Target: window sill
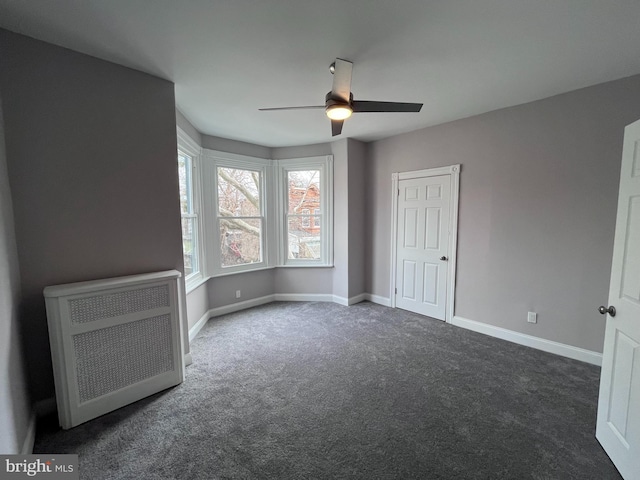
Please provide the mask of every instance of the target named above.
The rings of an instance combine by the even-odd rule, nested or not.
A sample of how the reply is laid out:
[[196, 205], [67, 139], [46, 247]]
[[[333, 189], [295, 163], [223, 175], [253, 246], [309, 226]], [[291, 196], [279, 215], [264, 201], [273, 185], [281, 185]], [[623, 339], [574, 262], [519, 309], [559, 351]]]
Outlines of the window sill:
[[206, 282], [208, 278], [201, 275], [197, 275], [185, 281], [185, 290], [187, 295], [199, 287]]

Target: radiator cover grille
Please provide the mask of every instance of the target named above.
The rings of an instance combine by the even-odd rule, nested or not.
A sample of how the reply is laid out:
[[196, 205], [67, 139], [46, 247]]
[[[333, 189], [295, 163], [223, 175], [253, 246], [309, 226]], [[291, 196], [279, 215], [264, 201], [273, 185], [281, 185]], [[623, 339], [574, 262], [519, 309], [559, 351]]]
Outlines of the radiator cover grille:
[[161, 285], [152, 287], [134, 289], [115, 293], [92, 296], [74, 299], [68, 302], [71, 320], [74, 325], [133, 313], [141, 312], [157, 308], [169, 306], [169, 295], [168, 286]]
[[174, 355], [171, 343], [171, 327], [169, 315], [163, 315], [76, 335], [73, 338], [80, 403], [85, 402], [174, 369]]

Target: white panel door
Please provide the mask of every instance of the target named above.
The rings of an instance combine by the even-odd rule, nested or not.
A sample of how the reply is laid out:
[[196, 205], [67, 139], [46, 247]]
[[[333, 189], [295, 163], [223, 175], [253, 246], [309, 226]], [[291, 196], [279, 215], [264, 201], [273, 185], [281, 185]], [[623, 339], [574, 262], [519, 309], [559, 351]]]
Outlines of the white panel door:
[[609, 305], [599, 309], [607, 315], [597, 421], [596, 436], [624, 478], [628, 480], [640, 478], [640, 121], [628, 126], [625, 130], [622, 164], [609, 297]]
[[399, 181], [397, 220], [396, 267], [396, 306], [408, 310], [445, 321], [445, 310], [446, 302], [448, 247], [450, 215], [450, 175], [442, 175], [403, 180]]

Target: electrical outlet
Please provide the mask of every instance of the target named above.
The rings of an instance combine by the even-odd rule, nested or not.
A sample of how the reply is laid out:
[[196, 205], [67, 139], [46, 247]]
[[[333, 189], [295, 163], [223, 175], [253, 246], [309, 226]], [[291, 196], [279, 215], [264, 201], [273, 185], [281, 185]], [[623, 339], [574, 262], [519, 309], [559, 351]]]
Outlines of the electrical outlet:
[[537, 323], [537, 313], [533, 312], [528, 312], [527, 321], [529, 323]]
[[241, 298], [241, 290], [236, 290], [236, 298]]

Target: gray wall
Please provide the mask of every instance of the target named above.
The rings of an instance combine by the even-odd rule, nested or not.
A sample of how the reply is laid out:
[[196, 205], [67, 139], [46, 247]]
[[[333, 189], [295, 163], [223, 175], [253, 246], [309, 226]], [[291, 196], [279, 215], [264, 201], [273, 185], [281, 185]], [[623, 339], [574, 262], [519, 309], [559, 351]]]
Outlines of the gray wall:
[[283, 268], [276, 268], [274, 274], [274, 293], [285, 294], [333, 294], [333, 285], [334, 267], [285, 267]]
[[[367, 290], [374, 294], [389, 298], [391, 173], [461, 163], [460, 206], [456, 314], [466, 318], [599, 352], [603, 350], [604, 318], [595, 311], [597, 306], [607, 302], [623, 133], [623, 127], [640, 117], [640, 75], [529, 103], [371, 143], [367, 169]], [[526, 315], [529, 310], [538, 312], [538, 324], [527, 324]]]
[[203, 148], [241, 155], [267, 159], [271, 159], [271, 149], [268, 147], [219, 137], [207, 135], [201, 135], [202, 142], [201, 145]]
[[53, 382], [42, 288], [48, 285], [170, 269], [183, 270], [176, 156], [176, 116], [173, 84], [146, 74], [5, 31], [0, 31], [0, 57], [4, 60], [0, 73], [0, 88], [3, 92], [8, 170], [13, 199], [22, 291], [21, 322], [30, 335], [27, 360], [33, 396], [37, 400], [53, 396]]
[[347, 299], [349, 295], [349, 204], [348, 177], [349, 157], [347, 138], [332, 143], [334, 159], [333, 164], [334, 176], [333, 180], [334, 210], [333, 246], [334, 250], [333, 289], [333, 294], [339, 297]]
[[319, 144], [315, 144], [302, 146], [284, 147], [271, 148], [272, 159], [290, 159], [329, 155], [334, 154], [333, 148], [331, 143], [323, 143]]
[[352, 139], [345, 139], [333, 143], [334, 163], [334, 257], [335, 267], [333, 273], [333, 294], [346, 299], [365, 293], [364, 260], [364, 243], [365, 233], [364, 226], [365, 204], [364, 200], [365, 190], [364, 172], [366, 147], [363, 143]]
[[208, 290], [206, 282], [205, 282], [188, 293], [186, 297], [188, 327], [190, 330], [202, 317], [209, 309], [209, 305]]
[[366, 227], [365, 220], [366, 204], [365, 200], [366, 184], [365, 178], [367, 145], [356, 140], [348, 139], [348, 210], [349, 214], [348, 223], [348, 245], [349, 275], [348, 298], [367, 292], [365, 282], [365, 265]]
[[176, 109], [176, 124], [199, 145], [202, 146], [202, 136], [200, 133], [190, 122], [180, 111]]
[[0, 454], [13, 454], [20, 453], [26, 438], [31, 410], [22, 355], [22, 343], [20, 335], [19, 318], [20, 281], [14, 227], [13, 211], [7, 172], [2, 107], [0, 103], [0, 426]]
[[[265, 296], [275, 293], [274, 286], [275, 282], [274, 277], [275, 276], [274, 269], [267, 269], [258, 271], [241, 273], [213, 278], [209, 279], [207, 283], [208, 293], [208, 302], [211, 309]], [[241, 290], [241, 298], [236, 299], [235, 294], [236, 290]]]

